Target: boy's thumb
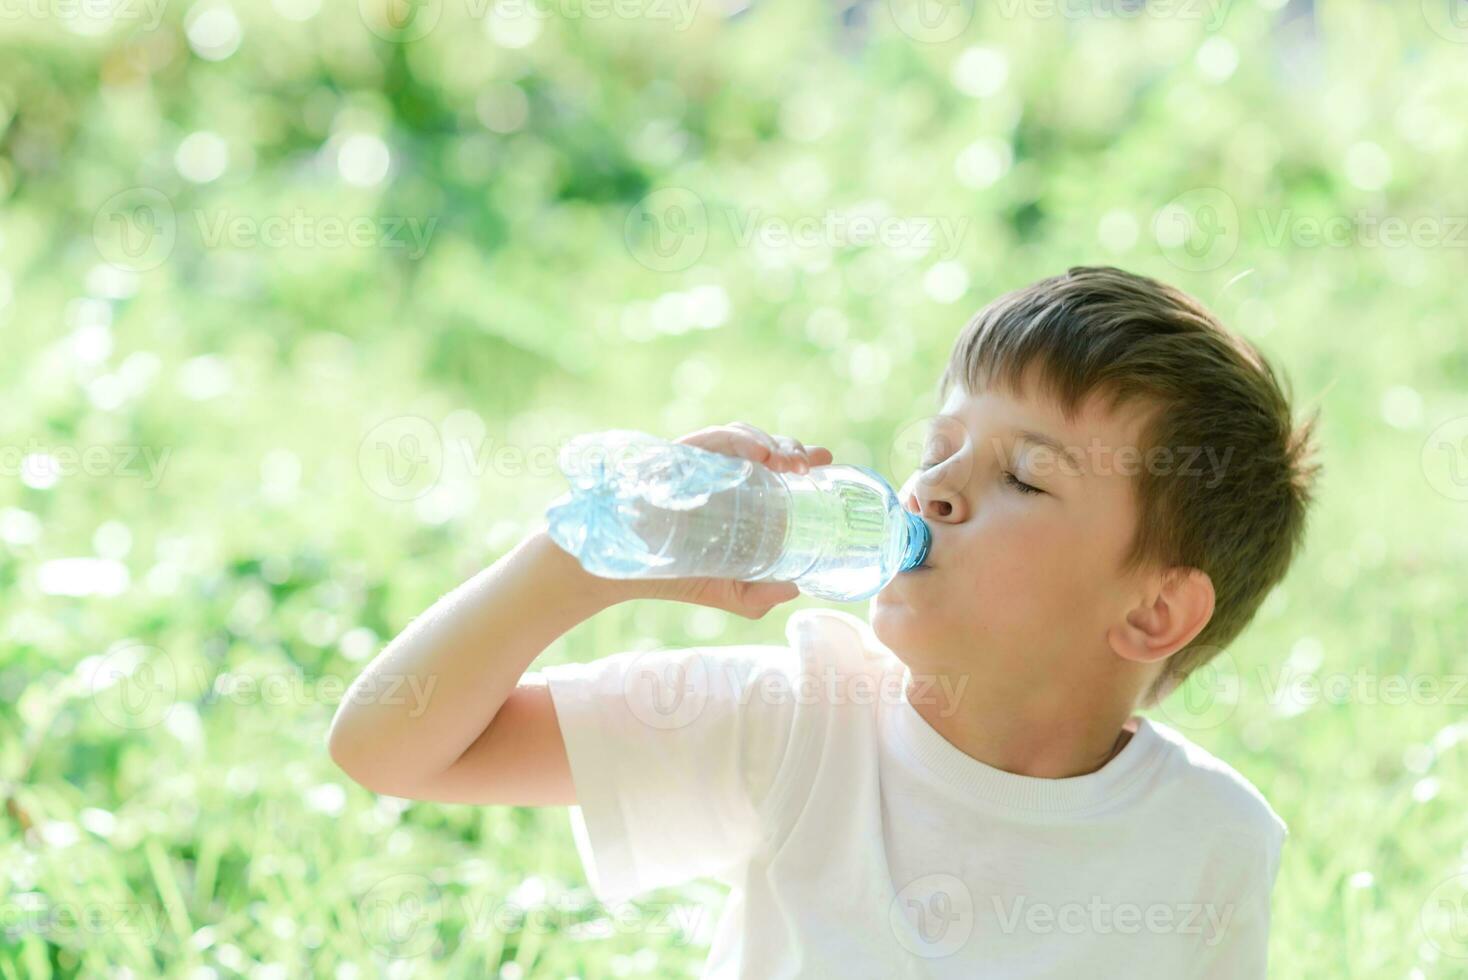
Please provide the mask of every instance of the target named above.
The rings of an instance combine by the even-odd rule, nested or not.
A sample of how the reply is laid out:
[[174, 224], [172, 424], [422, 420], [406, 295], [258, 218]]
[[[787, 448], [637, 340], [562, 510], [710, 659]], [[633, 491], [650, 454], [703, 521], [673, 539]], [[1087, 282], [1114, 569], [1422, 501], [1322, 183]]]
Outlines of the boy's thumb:
[[794, 582], [784, 581], [780, 582], [757, 583], [752, 585], [747, 596], [755, 605], [773, 605], [792, 600], [801, 594], [799, 588]]

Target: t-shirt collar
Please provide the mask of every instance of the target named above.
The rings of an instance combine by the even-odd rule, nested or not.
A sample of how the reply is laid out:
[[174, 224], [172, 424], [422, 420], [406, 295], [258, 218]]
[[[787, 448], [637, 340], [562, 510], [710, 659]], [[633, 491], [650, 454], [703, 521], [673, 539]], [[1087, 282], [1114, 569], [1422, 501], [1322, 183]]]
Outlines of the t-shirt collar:
[[911, 703], [907, 695], [911, 669], [904, 669], [901, 701], [896, 705], [894, 730], [898, 741], [914, 759], [950, 787], [963, 795], [1008, 808], [1032, 811], [1067, 812], [1089, 809], [1112, 801], [1152, 768], [1161, 756], [1162, 740], [1146, 716], [1138, 716], [1137, 730], [1118, 753], [1096, 772], [1058, 779], [1028, 776], [1000, 770], [964, 753], [935, 730]]

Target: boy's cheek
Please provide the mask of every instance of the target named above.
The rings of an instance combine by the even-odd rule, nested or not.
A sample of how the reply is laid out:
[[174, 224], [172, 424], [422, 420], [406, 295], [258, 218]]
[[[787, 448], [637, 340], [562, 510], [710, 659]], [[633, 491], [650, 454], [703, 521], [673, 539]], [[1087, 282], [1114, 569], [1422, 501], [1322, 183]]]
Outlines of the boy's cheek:
[[997, 616], [1005, 619], [1026, 618], [1044, 614], [1074, 597], [1078, 583], [1089, 575], [1093, 557], [1081, 550], [1066, 529], [1037, 522], [1010, 518], [955, 529], [947, 547], [935, 552], [944, 603], [957, 605], [970, 604], [967, 616], [964, 609], [953, 609], [956, 620], [977, 614], [991, 621]]
[[1031, 540], [1020, 546], [993, 550], [985, 557], [975, 556], [945, 584], [952, 586], [955, 581], [966, 582], [965, 597], [974, 603], [972, 614], [992, 622], [1005, 621], [1017, 626], [1075, 612], [1074, 604], [1088, 596], [1089, 558], [1058, 542]]
[[1022, 564], [991, 563], [982, 568], [972, 570], [962, 590], [950, 590], [945, 598], [952, 607], [950, 614], [955, 621], [963, 622], [1005, 634], [1023, 631], [1031, 624], [1052, 614], [1053, 592], [1042, 570]]
[[1065, 567], [1074, 558], [1067, 543], [1061, 535], [1050, 533], [1044, 528], [1012, 522], [980, 529], [964, 550], [963, 563], [973, 578], [986, 583], [1001, 584], [1005, 583], [1022, 584], [1032, 587], [1045, 585], [1064, 573]]

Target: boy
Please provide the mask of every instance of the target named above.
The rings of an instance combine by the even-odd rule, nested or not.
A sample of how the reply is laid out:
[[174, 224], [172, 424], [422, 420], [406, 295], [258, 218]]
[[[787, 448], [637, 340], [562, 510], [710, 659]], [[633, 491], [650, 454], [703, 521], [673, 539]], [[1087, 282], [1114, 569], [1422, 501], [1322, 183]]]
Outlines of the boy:
[[[955, 343], [921, 465], [900, 496], [932, 529], [928, 567], [899, 575], [871, 600], [870, 625], [846, 611], [807, 608], [788, 618], [785, 644], [632, 652], [525, 674], [538, 652], [573, 625], [615, 601], [647, 596], [707, 604], [756, 618], [799, 592], [791, 583], [598, 579], [539, 532], [416, 619], [356, 681], [406, 674], [438, 678], [430, 709], [418, 715], [348, 694], [331, 728], [331, 755], [353, 779], [380, 793], [450, 802], [567, 806], [594, 893], [607, 903], [704, 875], [733, 888], [709, 950], [707, 977], [1264, 977], [1270, 901], [1287, 827], [1245, 778], [1168, 726], [1138, 716], [1236, 637], [1286, 570], [1301, 538], [1313, 479], [1312, 420], [1297, 427], [1269, 363], [1181, 291], [1113, 268], [1075, 268], [1000, 298], [976, 314]], [[787, 470], [831, 463], [831, 453], [738, 424], [702, 430], [680, 440]]]

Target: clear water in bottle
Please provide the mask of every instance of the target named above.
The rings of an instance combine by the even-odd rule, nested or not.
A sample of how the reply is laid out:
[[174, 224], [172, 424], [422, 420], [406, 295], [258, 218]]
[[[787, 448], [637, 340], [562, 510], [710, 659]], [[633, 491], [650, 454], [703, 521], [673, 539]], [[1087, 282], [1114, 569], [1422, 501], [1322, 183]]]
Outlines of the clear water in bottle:
[[778, 473], [751, 461], [661, 439], [635, 430], [609, 430], [578, 436], [561, 449], [557, 463], [572, 487], [547, 508], [549, 535], [593, 574], [614, 578], [720, 577], [741, 580], [794, 581], [804, 594], [841, 601], [856, 601], [873, 596], [897, 574], [923, 564], [931, 536], [922, 518], [904, 509], [891, 485], [871, 468], [843, 463], [817, 467], [805, 474]]

